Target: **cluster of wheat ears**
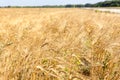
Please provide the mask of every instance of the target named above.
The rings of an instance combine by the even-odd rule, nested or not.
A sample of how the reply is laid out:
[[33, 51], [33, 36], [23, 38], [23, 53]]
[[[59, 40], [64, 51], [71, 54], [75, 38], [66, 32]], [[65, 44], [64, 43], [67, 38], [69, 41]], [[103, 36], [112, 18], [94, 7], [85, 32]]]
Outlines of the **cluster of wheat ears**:
[[34, 9], [30, 8], [26, 9], [27, 8], [21, 9], [14, 8], [6, 9], [0, 9], [0, 80], [120, 80], [120, 14], [97, 12], [91, 10], [77, 9], [56, 9], [58, 8], [50, 9], [40, 9], [36, 8]]

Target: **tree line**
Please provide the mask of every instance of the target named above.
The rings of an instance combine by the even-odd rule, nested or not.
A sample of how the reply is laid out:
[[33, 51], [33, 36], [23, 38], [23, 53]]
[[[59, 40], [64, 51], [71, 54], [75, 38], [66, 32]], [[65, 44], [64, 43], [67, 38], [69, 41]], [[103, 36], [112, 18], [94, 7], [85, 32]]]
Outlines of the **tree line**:
[[5, 6], [1, 8], [71, 8], [76, 7], [74, 8], [79, 7], [77, 8], [82, 7], [120, 7], [120, 0], [107, 0], [103, 2], [100, 2], [93, 4], [88, 3], [83, 5], [84, 4], [74, 4], [62, 5], [58, 5], [50, 6], [52, 5], [38, 6]]

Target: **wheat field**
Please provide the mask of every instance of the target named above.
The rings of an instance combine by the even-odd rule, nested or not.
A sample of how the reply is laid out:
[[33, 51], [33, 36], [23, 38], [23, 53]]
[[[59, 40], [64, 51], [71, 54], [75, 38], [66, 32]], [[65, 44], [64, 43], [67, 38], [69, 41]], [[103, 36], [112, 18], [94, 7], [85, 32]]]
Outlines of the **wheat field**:
[[120, 80], [120, 14], [109, 13], [103, 12], [97, 12], [92, 10], [88, 10], [73, 8], [68, 9], [62, 8], [61, 9], [57, 8], [18, 8], [20, 9], [14, 8], [1, 8], [0, 11], [0, 80]]

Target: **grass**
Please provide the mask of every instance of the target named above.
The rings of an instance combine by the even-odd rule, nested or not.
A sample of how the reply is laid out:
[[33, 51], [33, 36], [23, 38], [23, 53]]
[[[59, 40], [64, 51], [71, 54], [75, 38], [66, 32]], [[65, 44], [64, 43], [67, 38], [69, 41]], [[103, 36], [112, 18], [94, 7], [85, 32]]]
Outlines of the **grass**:
[[62, 9], [57, 8], [51, 9], [47, 8], [47, 9], [38, 8], [34, 9], [30, 8], [29, 9], [23, 8], [25, 9], [20, 9], [14, 8], [8, 9], [0, 9], [0, 17], [1, 15], [0, 24], [0, 80], [120, 80], [120, 24], [120, 14], [102, 13], [97, 13], [94, 11], [79, 9], [66, 9], [62, 8]]

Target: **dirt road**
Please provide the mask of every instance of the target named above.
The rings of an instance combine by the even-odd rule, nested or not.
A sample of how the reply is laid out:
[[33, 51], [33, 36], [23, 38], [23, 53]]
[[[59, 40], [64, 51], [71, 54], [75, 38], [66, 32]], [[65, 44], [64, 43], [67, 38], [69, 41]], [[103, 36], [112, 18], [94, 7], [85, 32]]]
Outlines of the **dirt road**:
[[120, 9], [118, 8], [119, 9], [113, 8], [86, 8], [84, 9], [89, 9], [102, 11], [107, 11], [113, 13], [120, 13]]

